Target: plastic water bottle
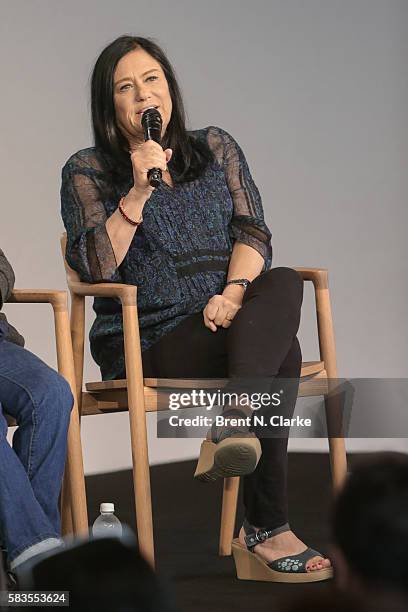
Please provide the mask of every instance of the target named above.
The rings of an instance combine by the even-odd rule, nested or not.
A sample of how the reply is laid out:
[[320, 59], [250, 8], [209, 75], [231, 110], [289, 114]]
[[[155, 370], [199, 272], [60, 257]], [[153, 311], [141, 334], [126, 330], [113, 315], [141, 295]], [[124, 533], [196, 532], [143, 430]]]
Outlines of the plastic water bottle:
[[114, 503], [100, 503], [100, 516], [95, 521], [92, 528], [92, 533], [94, 537], [107, 537], [111, 536], [122, 537], [122, 526], [118, 518], [114, 514]]

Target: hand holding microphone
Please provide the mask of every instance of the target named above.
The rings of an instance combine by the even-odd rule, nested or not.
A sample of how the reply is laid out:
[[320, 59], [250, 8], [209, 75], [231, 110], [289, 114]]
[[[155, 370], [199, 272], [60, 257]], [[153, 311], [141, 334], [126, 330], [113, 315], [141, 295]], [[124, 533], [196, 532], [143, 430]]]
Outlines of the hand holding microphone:
[[154, 108], [150, 108], [143, 113], [141, 122], [144, 132], [144, 136], [145, 142], [131, 153], [131, 159], [133, 168], [134, 182], [134, 189], [141, 194], [147, 195], [147, 199], [149, 198], [154, 189], [160, 185], [162, 178], [162, 174], [166, 169], [167, 164], [170, 160], [172, 155], [172, 150], [167, 148], [164, 152], [160, 145], [161, 139], [162, 119], [160, 113]]

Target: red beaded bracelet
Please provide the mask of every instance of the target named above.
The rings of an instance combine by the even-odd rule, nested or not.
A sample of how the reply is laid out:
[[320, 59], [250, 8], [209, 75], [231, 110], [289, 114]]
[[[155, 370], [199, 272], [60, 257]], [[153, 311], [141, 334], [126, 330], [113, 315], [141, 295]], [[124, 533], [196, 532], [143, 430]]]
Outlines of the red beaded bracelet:
[[137, 226], [141, 224], [143, 221], [143, 219], [142, 212], [138, 221], [135, 221], [129, 217], [128, 217], [123, 208], [122, 204], [125, 197], [124, 195], [120, 200], [119, 203], [118, 208], [122, 216], [127, 222], [133, 226]]

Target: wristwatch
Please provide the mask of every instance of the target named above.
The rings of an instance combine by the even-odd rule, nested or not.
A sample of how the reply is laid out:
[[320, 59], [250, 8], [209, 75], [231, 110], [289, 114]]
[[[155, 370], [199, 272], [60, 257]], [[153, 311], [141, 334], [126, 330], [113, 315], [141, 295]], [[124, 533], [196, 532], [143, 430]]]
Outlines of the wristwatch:
[[235, 284], [240, 285], [244, 287], [244, 290], [246, 290], [250, 283], [251, 282], [247, 279], [242, 278], [240, 279], [235, 279], [227, 281], [226, 286], [233, 284]]

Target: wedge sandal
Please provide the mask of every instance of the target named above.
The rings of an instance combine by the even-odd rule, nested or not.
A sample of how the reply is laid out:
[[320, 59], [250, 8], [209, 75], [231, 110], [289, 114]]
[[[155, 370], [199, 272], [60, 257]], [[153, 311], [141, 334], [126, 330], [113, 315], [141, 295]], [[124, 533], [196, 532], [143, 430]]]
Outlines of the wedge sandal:
[[285, 556], [272, 562], [267, 562], [254, 551], [254, 547], [258, 544], [273, 536], [290, 530], [288, 524], [273, 530], [263, 529], [256, 531], [248, 522], [244, 521], [245, 540], [246, 546], [242, 545], [237, 538], [232, 541], [232, 550], [238, 579], [245, 580], [264, 581], [288, 583], [300, 583], [321, 581], [333, 578], [333, 571], [332, 567], [307, 572], [306, 568], [307, 562], [315, 556], [323, 556], [319, 552], [309, 548], [298, 554]]

